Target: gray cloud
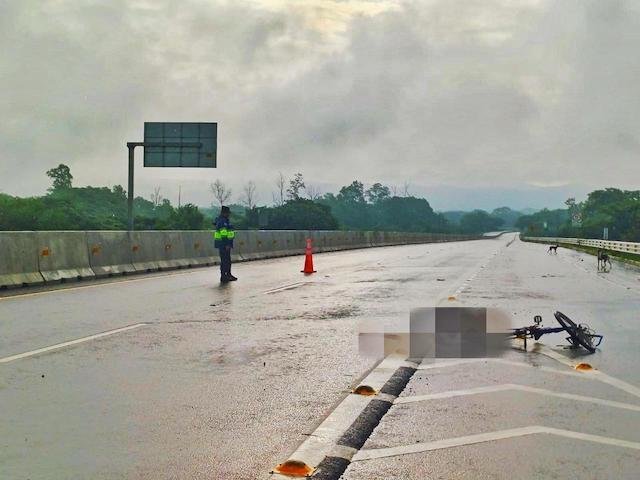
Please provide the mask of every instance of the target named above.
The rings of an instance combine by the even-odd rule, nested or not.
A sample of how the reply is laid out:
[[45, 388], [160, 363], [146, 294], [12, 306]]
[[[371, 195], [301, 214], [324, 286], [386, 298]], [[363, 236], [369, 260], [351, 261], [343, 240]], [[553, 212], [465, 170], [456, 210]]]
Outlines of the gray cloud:
[[[118, 1], [99, 3], [64, 1], [0, 3], [0, 44], [8, 45], [0, 59], [0, 190], [15, 194], [39, 194], [49, 185], [43, 171], [61, 161], [70, 165], [79, 184], [126, 184], [126, 141], [140, 140], [144, 120], [219, 121], [219, 167], [216, 171], [138, 170], [138, 192], [147, 195], [156, 184], [172, 195], [182, 183], [187, 202], [208, 203], [207, 183], [218, 177], [230, 182], [238, 193], [244, 180], [256, 180], [263, 200], [269, 200], [274, 173], [302, 171], [311, 182], [329, 188], [357, 179], [400, 184], [408, 179], [417, 191], [446, 196], [443, 191], [503, 192], [486, 198], [515, 204], [539, 191], [541, 205], [569, 195], [608, 185], [637, 188], [639, 139], [640, 7], [633, 1], [502, 1], [496, 0], [368, 2], [206, 2], [200, 0], [137, 2]], [[453, 199], [447, 204], [430, 197], [434, 205], [461, 207]]]

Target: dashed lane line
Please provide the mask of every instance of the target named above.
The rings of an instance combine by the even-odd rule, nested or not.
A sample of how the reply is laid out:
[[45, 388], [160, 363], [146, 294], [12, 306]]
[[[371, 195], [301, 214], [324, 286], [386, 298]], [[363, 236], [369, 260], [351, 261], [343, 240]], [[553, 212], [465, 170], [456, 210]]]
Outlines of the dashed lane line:
[[0, 364], [7, 363], [17, 360], [26, 358], [71, 346], [123, 332], [139, 328], [148, 325], [148, 323], [140, 323], [112, 330], [107, 331], [93, 335], [53, 345], [30, 351], [2, 358], [0, 358]]
[[[466, 279], [447, 299], [449, 300], [458, 298], [463, 292], [469, 288], [470, 284], [474, 281], [481, 271], [487, 267], [492, 260], [511, 244], [503, 244], [499, 246], [490, 254], [488, 258], [482, 260], [467, 272]], [[445, 298], [438, 303], [441, 304], [445, 303]]]
[[430, 451], [467, 445], [537, 434], [547, 434], [619, 447], [640, 450], [640, 443], [620, 439], [589, 434], [567, 430], [535, 425], [524, 427], [490, 432], [435, 441], [385, 448], [361, 450], [354, 455], [351, 461], [355, 462]]

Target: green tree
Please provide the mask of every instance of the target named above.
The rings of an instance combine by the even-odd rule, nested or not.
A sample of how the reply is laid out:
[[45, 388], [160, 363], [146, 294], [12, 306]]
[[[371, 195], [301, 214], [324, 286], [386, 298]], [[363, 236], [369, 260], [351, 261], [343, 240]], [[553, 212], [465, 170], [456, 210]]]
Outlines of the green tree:
[[360, 181], [354, 180], [349, 186], [345, 186], [341, 188], [337, 196], [337, 200], [351, 203], [361, 204], [365, 203], [365, 199], [364, 186]]
[[385, 199], [390, 197], [390, 189], [380, 183], [374, 183], [365, 193], [366, 199], [371, 203], [376, 204], [380, 202]]
[[491, 212], [491, 216], [502, 219], [503, 221], [503, 227], [509, 228], [514, 226], [516, 222], [522, 215], [520, 212], [512, 210], [511, 208], [504, 206], [506, 207], [500, 207], [495, 209]]
[[170, 229], [179, 230], [198, 230], [204, 228], [204, 215], [199, 211], [198, 207], [192, 204], [186, 204], [175, 209], [172, 209], [168, 219], [168, 225]]
[[59, 166], [51, 169], [46, 172], [46, 175], [50, 177], [53, 181], [52, 187], [48, 190], [53, 192], [66, 189], [71, 189], [73, 177], [70, 171], [69, 167], [63, 164], [59, 164]]
[[591, 238], [601, 238], [605, 227], [609, 229], [609, 240], [640, 241], [638, 233], [640, 222], [640, 191], [629, 191], [612, 188], [607, 189], [592, 191], [581, 205], [582, 217], [582, 224], [579, 230], [580, 236]]
[[302, 173], [296, 173], [293, 179], [290, 180], [289, 185], [287, 192], [289, 200], [299, 200], [301, 197], [301, 193], [305, 188], [305, 184]]
[[393, 231], [432, 232], [442, 232], [446, 225], [446, 221], [443, 216], [435, 213], [427, 200], [423, 198], [410, 197], [398, 197], [396, 196], [383, 199], [378, 203], [374, 213], [377, 220], [375, 227], [379, 230]]
[[332, 215], [330, 207], [307, 199], [299, 198], [300, 199], [287, 201], [284, 205], [269, 209], [268, 216], [268, 222], [265, 228], [272, 229], [289, 229], [312, 230], [336, 230], [338, 227], [338, 222]]
[[556, 209], [552, 210], [544, 209], [530, 215], [526, 215], [522, 216], [517, 220], [515, 225], [518, 229], [526, 234], [533, 236], [557, 236], [566, 234], [565, 228], [570, 225], [568, 224], [569, 218], [569, 211], [566, 209]]

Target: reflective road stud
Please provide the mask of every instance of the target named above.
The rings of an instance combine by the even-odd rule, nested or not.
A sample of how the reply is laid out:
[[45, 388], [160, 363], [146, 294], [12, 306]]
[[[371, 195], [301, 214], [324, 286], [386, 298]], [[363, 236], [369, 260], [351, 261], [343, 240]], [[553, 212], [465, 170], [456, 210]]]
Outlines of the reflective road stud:
[[352, 393], [360, 395], [368, 396], [372, 396], [377, 394], [376, 390], [371, 387], [372, 386], [365, 385], [361, 385], [352, 391]]
[[313, 473], [314, 469], [305, 463], [301, 461], [293, 460], [288, 460], [276, 466], [272, 472], [273, 473], [294, 477], [309, 477]]

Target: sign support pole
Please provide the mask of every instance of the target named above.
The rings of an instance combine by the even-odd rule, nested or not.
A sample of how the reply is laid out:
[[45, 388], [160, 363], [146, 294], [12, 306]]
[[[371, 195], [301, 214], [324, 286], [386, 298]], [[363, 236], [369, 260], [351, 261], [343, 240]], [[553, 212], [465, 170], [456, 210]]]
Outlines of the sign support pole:
[[128, 223], [128, 231], [134, 231], [134, 217], [133, 213], [134, 195], [134, 150], [136, 146], [163, 148], [178, 147], [202, 148], [202, 142], [127, 142], [128, 154], [128, 199], [127, 203]]
[[128, 151], [128, 187], [127, 191], [128, 195], [127, 209], [128, 215], [128, 231], [134, 231], [133, 211], [134, 189], [134, 150], [136, 145], [131, 143], [127, 143]]

